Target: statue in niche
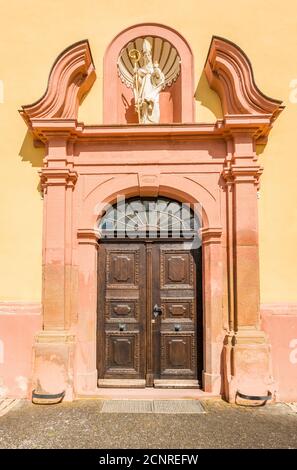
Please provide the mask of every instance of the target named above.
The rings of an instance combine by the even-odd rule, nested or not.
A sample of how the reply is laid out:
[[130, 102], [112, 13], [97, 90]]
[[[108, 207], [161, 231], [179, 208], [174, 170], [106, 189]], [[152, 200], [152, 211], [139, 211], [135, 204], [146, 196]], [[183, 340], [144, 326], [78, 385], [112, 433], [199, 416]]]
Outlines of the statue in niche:
[[[165, 85], [165, 77], [156, 61], [153, 65], [152, 58], [152, 48], [150, 42], [144, 38], [142, 54], [137, 49], [132, 49], [129, 54], [134, 63], [133, 87], [135, 102], [135, 108], [138, 115], [138, 121], [142, 124], [148, 124], [159, 123], [160, 119], [160, 115], [159, 96], [160, 92]], [[141, 68], [137, 66], [141, 56], [142, 55], [144, 64]]]

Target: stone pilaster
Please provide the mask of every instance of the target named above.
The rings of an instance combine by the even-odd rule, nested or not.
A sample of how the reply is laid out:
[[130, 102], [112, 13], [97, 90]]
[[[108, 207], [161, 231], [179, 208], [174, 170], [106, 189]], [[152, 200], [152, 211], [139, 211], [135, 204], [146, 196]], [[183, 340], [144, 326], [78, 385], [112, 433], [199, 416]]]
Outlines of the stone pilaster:
[[233, 261], [232, 268], [232, 277], [229, 292], [232, 313], [229, 332], [225, 339], [224, 352], [224, 368], [225, 394], [229, 401], [233, 401], [237, 390], [250, 395], [264, 395], [273, 388], [273, 380], [271, 376], [270, 357], [270, 348], [265, 333], [260, 330], [259, 311], [260, 298], [259, 273], [258, 223], [257, 190], [262, 168], [257, 164], [252, 136], [247, 133], [238, 132], [234, 136], [234, 152], [232, 161], [225, 170], [224, 175], [228, 185], [232, 185], [232, 201], [229, 195], [229, 203], [232, 207], [232, 223], [229, 227], [229, 252], [232, 252]]
[[47, 140], [48, 151], [44, 166], [40, 172], [41, 184], [44, 195], [43, 250], [43, 330], [35, 337], [32, 387], [40, 393], [59, 393], [65, 390], [67, 399], [73, 399], [73, 376], [74, 336], [71, 330], [72, 288], [75, 268], [72, 264], [72, 235], [73, 231], [72, 222], [72, 203], [73, 191], [77, 178], [77, 173], [73, 170], [71, 160], [68, 155], [68, 142], [64, 135]]
[[220, 364], [220, 357], [222, 329], [222, 276], [222, 250], [221, 243], [222, 227], [209, 227], [202, 229], [202, 248], [203, 270], [203, 325], [204, 347], [203, 389], [207, 392], [220, 394], [221, 385]]

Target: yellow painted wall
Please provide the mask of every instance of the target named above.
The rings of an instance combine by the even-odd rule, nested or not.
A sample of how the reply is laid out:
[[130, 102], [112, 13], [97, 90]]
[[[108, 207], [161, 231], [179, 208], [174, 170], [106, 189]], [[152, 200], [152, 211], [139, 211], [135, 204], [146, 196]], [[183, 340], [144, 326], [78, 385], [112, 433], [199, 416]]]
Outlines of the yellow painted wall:
[[190, 42], [195, 58], [195, 82], [197, 86], [197, 120], [212, 122], [216, 116], [205, 106], [208, 105], [220, 116], [220, 106], [217, 96], [210, 90], [201, 74], [212, 35], [220, 35], [233, 41], [245, 51], [252, 63], [257, 84], [264, 93], [272, 97], [284, 100], [286, 108], [276, 123], [269, 141], [259, 159], [265, 168], [260, 193], [260, 234], [261, 302], [297, 301], [297, 212], [297, 171], [296, 132], [297, 104], [289, 103], [290, 81], [297, 77], [297, 0], [291, 0], [188, 0], [153, 0], [149, 2], [113, 0], [0, 0], [0, 78], [4, 85], [4, 101], [0, 106], [0, 156], [1, 160], [0, 193], [0, 300], [41, 300], [41, 248], [42, 202], [38, 189], [38, 169], [41, 164], [43, 149], [35, 149], [17, 110], [23, 104], [28, 104], [38, 99], [44, 93], [50, 68], [58, 54], [69, 45], [81, 39], [89, 38], [97, 73], [97, 79], [91, 92], [81, 106], [79, 118], [89, 124], [102, 122], [102, 68], [104, 51], [115, 35], [130, 25], [145, 22], [163, 23], [178, 30]]

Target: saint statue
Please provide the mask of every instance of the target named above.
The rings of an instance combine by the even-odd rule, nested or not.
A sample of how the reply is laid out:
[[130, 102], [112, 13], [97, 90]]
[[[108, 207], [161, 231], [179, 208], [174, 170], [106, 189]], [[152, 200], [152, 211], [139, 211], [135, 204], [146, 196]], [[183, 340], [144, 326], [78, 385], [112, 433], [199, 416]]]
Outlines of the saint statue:
[[139, 123], [144, 124], [159, 123], [160, 119], [159, 94], [165, 84], [165, 77], [156, 61], [153, 65], [152, 58], [151, 45], [148, 40], [144, 39], [143, 44], [142, 57], [143, 55], [143, 67], [139, 68], [136, 67], [136, 61], [134, 66], [133, 87], [135, 102], [135, 107], [138, 114]]

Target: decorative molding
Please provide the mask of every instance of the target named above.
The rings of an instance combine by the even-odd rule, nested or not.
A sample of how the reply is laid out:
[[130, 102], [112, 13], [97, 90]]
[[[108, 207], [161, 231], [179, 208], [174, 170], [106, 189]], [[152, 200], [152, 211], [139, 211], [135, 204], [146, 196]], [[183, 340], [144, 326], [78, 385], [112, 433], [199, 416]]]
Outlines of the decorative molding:
[[176, 141], [204, 141], [210, 139], [220, 139], [225, 138], [226, 131], [222, 119], [213, 124], [204, 123], [176, 124], [143, 125], [139, 124], [117, 125], [86, 125], [79, 123], [74, 119], [61, 119], [52, 118], [48, 119], [31, 119], [31, 129], [36, 139], [46, 143], [49, 139], [62, 134], [66, 140], [72, 139], [84, 143], [112, 142], [116, 143], [123, 142], [131, 143], [132, 140], [138, 142], [154, 141], [159, 142], [168, 139]]
[[75, 335], [67, 330], [41, 330], [35, 337], [35, 342], [38, 343], [55, 343], [53, 344], [62, 343], [74, 343], [75, 341]]
[[260, 314], [277, 315], [282, 315], [280, 316], [288, 315], [297, 316], [297, 302], [290, 302], [292, 303], [284, 302], [276, 302], [274, 303], [265, 303], [260, 305]]
[[[169, 249], [161, 247], [160, 252], [160, 289], [169, 289], [169, 290], [173, 289], [175, 290], [182, 287], [185, 288], [185, 287], [190, 289], [194, 287], [194, 279], [193, 275], [194, 269], [194, 263], [193, 258], [187, 251], [183, 250]], [[168, 276], [168, 265], [166, 262], [166, 254], [180, 255], [183, 256], [187, 255], [189, 260], [188, 271], [188, 277], [189, 283], [182, 283], [178, 281], [174, 282], [173, 280], [171, 285], [167, 280]]]
[[200, 229], [200, 230], [202, 237], [202, 245], [211, 244], [217, 244], [221, 243], [222, 229], [222, 227], [207, 227]]
[[78, 107], [83, 97], [91, 89], [96, 77], [95, 71], [88, 40], [82, 40], [70, 46], [61, 53], [56, 60], [50, 72], [47, 89], [44, 95], [33, 104], [22, 106], [20, 113], [30, 128], [33, 119], [77, 119]]
[[138, 172], [139, 193], [141, 197], [142, 196], [151, 195], [149, 196], [157, 197], [159, 192], [160, 178], [160, 172], [156, 173], [152, 173]]
[[[140, 357], [141, 353], [140, 348], [140, 331], [126, 331], [124, 336], [122, 332], [110, 330], [106, 330], [105, 356], [106, 358], [106, 369], [105, 374], [108, 375], [114, 374], [117, 376], [128, 374], [140, 374]], [[113, 367], [111, 366], [113, 358], [112, 353], [113, 353], [112, 348], [111, 342], [110, 342], [113, 338], [132, 339], [134, 348], [133, 351], [134, 352], [132, 360], [133, 364], [130, 368], [126, 367]]]
[[224, 166], [223, 172], [222, 170], [222, 175], [227, 184], [238, 183], [249, 183], [251, 182], [258, 186], [260, 177], [263, 171], [263, 167], [259, 165], [239, 165], [233, 164], [225, 168]]
[[41, 303], [39, 302], [14, 301], [1, 301], [0, 304], [0, 315], [41, 315], [42, 307]]
[[76, 182], [78, 177], [77, 171], [73, 171], [67, 168], [43, 168], [39, 173], [41, 181], [41, 186], [43, 190], [50, 186], [62, 186], [74, 188]]
[[[135, 250], [130, 249], [123, 252], [116, 249], [111, 249], [106, 252], [106, 262], [105, 273], [106, 285], [108, 289], [123, 289], [125, 290], [130, 289], [134, 290], [137, 286], [138, 288], [140, 283], [140, 278], [139, 274], [140, 270], [140, 248], [136, 248]], [[109, 281], [110, 275], [112, 272], [112, 256], [117, 254], [122, 255], [122, 254], [129, 255], [133, 255], [134, 259], [134, 268], [135, 266], [134, 275], [134, 281], [129, 283], [124, 282], [121, 284], [120, 282], [116, 283], [112, 283]]]
[[100, 234], [99, 232], [94, 229], [78, 229], [77, 231], [77, 235], [78, 243], [81, 244], [89, 244], [93, 245], [98, 246], [98, 241]]
[[188, 331], [180, 332], [176, 335], [171, 331], [161, 332], [161, 353], [160, 351], [161, 359], [161, 377], [165, 375], [177, 375], [177, 369], [173, 368], [168, 368], [166, 367], [169, 355], [169, 342], [165, 340], [170, 339], [178, 338], [189, 339], [190, 343], [191, 350], [190, 361], [190, 368], [179, 368], [178, 371], [180, 375], [193, 375], [195, 370], [195, 365], [197, 361], [197, 350], [195, 338], [195, 333]]
[[224, 116], [225, 123], [232, 128], [239, 128], [243, 127], [252, 129], [256, 129], [256, 137], [263, 137], [267, 136], [272, 126], [273, 122], [284, 108], [281, 101], [270, 98], [265, 95], [260, 91], [255, 83], [252, 67], [248, 58], [245, 54], [237, 45], [223, 38], [213, 36], [204, 69], [210, 86], [213, 90], [217, 92], [221, 100]]

